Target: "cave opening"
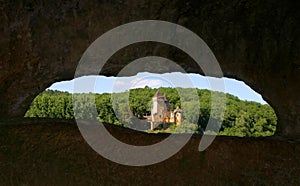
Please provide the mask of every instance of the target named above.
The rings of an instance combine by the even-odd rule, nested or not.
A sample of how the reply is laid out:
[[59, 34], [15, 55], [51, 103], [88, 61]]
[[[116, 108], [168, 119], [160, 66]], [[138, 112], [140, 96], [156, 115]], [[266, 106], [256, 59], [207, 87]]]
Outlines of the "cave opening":
[[[92, 93], [95, 97], [94, 102], [98, 111], [96, 118], [102, 122], [121, 126], [150, 133], [174, 133], [177, 126], [173, 123], [168, 123], [152, 130], [150, 124], [152, 99], [155, 93], [159, 90], [168, 100], [172, 112], [177, 108], [184, 106], [186, 111], [183, 110], [183, 124], [182, 129], [175, 131], [179, 133], [194, 133], [203, 134], [209, 120], [222, 120], [222, 124], [218, 131], [218, 135], [229, 136], [250, 137], [273, 136], [276, 130], [277, 118], [274, 110], [260, 95], [243, 82], [229, 78], [222, 78], [225, 88], [223, 93], [226, 98], [226, 106], [224, 114], [222, 118], [218, 118], [211, 114], [212, 109], [211, 104], [211, 95], [218, 91], [212, 90], [208, 77], [197, 74], [176, 72], [160, 74], [142, 72], [134, 76], [122, 77], [90, 76], [86, 76], [67, 81], [57, 82], [53, 84], [35, 98], [27, 112], [24, 117], [35, 118], [68, 119], [74, 119], [73, 105], [72, 100], [72, 94], [78, 94], [87, 95]], [[199, 107], [197, 108], [189, 95], [182, 100], [178, 94], [178, 91], [185, 90], [189, 93], [191, 89], [195, 89], [199, 98]], [[92, 91], [84, 86], [90, 84], [92, 81], [95, 84]], [[74, 91], [74, 81], [78, 82], [81, 88]], [[190, 85], [185, 82], [183, 76], [187, 77], [191, 81]], [[195, 122], [187, 122], [190, 119]], [[213, 131], [205, 131], [209, 133]]]

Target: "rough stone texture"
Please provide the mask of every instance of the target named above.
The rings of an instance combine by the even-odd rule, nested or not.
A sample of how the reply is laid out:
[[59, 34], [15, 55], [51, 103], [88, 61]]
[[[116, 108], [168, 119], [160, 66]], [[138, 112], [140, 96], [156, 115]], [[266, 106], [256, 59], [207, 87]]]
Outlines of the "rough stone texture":
[[[270, 138], [254, 139], [227, 137], [217, 137], [211, 146], [203, 152], [197, 151], [200, 140], [200, 136], [194, 136], [182, 150], [167, 160], [153, 165], [141, 167], [133, 167], [116, 164], [100, 156], [90, 148], [81, 136], [75, 124], [44, 121], [39, 120], [37, 124], [26, 125], [24, 122], [17, 125], [10, 124], [5, 126], [0, 125], [0, 175], [1, 185], [126, 185], [300, 185], [300, 163], [300, 142], [283, 138], [279, 139]], [[153, 144], [164, 139], [167, 135], [146, 134], [110, 125], [105, 125], [115, 137], [128, 144], [141, 145]]]
[[[244, 81], [263, 96], [276, 111], [278, 118], [277, 134], [294, 137], [300, 136], [300, 101], [299, 97], [300, 87], [300, 50], [300, 3], [296, 1], [269, 0], [265, 1], [253, 1], [235, 0], [231, 1], [215, 0], [171, 0], [111, 1], [107, 0], [99, 1], [94, 0], [46, 1], [31, 1], [27, 0], [13, 1], [0, 1], [0, 90], [0, 110], [1, 118], [22, 117], [35, 96], [53, 83], [61, 80], [72, 79], [77, 64], [84, 51], [97, 37], [116, 26], [133, 21], [148, 19], [156, 19], [168, 21], [182, 25], [197, 33], [209, 46], [217, 57], [225, 76], [235, 78]], [[111, 58], [110, 62], [101, 73], [105, 75], [116, 75], [119, 70], [131, 60], [148, 55], [158, 55], [168, 57], [179, 63], [189, 72], [202, 73], [192, 60], [182, 53], [168, 46], [150, 43], [141, 43], [123, 49]]]

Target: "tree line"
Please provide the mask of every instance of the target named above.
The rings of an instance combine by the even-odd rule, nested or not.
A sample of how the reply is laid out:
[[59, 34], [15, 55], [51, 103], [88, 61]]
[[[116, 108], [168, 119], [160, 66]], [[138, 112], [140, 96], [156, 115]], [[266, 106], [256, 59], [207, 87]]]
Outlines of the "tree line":
[[[195, 89], [199, 99], [199, 103], [195, 103], [193, 96], [193, 90], [188, 88], [158, 88], [161, 92], [166, 94], [169, 101], [173, 109], [177, 107], [184, 107], [183, 114], [184, 120], [180, 130], [175, 130], [176, 126], [172, 125], [166, 130], [155, 131], [158, 132], [191, 132], [202, 133], [206, 127], [209, 120], [223, 121], [218, 135], [240, 136], [249, 136], [256, 137], [273, 135], [276, 129], [277, 118], [274, 111], [270, 105], [249, 101], [243, 101], [232, 95], [223, 93], [200, 89]], [[152, 98], [157, 89], [146, 87], [144, 88], [133, 89], [126, 92], [108, 94], [110, 93], [96, 94], [88, 94], [86, 93], [76, 94], [77, 101], [72, 102], [72, 93], [50, 90], [46, 90], [35, 98], [24, 117], [52, 118], [63, 119], [74, 119], [74, 109], [76, 112], [76, 118], [86, 119], [95, 118], [102, 122], [134, 128], [137, 121], [144, 121], [144, 116], [150, 115], [150, 109]], [[226, 97], [226, 109], [223, 118], [217, 115], [211, 115], [211, 98], [212, 94], [218, 95], [222, 95]], [[91, 110], [91, 106], [95, 103], [97, 112], [96, 115]], [[184, 98], [180, 97], [180, 92], [184, 92]], [[145, 131], [153, 132], [146, 127]]]

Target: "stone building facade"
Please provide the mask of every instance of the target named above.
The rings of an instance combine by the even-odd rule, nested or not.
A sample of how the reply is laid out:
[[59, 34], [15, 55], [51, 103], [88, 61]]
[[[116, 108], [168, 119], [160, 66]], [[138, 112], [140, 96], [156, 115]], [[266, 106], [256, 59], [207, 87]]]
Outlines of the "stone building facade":
[[152, 99], [151, 110], [151, 130], [153, 130], [157, 128], [159, 123], [160, 124], [162, 123], [164, 124], [163, 128], [165, 128], [165, 124], [168, 123], [176, 123], [176, 125], [180, 125], [181, 124], [182, 116], [182, 111], [178, 106], [173, 112], [171, 106], [166, 96], [166, 94], [162, 95], [160, 91], [158, 90]]

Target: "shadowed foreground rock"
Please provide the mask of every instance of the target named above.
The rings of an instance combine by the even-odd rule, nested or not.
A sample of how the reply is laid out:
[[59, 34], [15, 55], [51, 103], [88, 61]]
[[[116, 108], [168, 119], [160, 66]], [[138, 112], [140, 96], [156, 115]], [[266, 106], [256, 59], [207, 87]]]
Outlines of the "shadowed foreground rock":
[[[300, 149], [299, 142], [293, 140], [268, 138], [254, 139], [227, 137], [217, 137], [211, 146], [204, 152], [197, 152], [200, 136], [194, 136], [186, 146], [178, 153], [166, 161], [154, 165], [143, 167], [133, 167], [120, 165], [105, 159], [92, 150], [82, 138], [76, 125], [69, 121], [56, 121], [38, 120], [34, 121], [25, 120], [17, 122], [2, 122], [0, 128], [0, 175], [1, 185], [95, 185], [104, 184], [108, 185], [115, 184], [144, 184], [148, 185], [165, 184], [188, 185], [217, 185], [234, 185], [238, 184], [259, 185], [277, 184], [282, 185], [293, 185], [300, 184]], [[142, 145], [156, 143], [168, 135], [151, 135], [109, 125], [107, 127], [115, 137], [129, 144]], [[23, 124], [29, 121], [36, 124]]]
[[[104, 33], [120, 25], [134, 21], [147, 20], [161, 20], [179, 24], [191, 30], [201, 37], [212, 50], [219, 62], [225, 76], [242, 80], [262, 95], [265, 100], [273, 107], [278, 117], [277, 134], [295, 138], [300, 137], [300, 100], [299, 96], [300, 88], [300, 52], [300, 2], [289, 0], [244, 1], [238, 0], [227, 1], [219, 0], [166, 0], [141, 1], [133, 0], [120, 1], [110, 0], [105, 1], [93, 0], [84, 0], [30, 1], [22, 0], [16, 1], [2, 0], [0, 4], [0, 106], [0, 117], [22, 117], [35, 97], [55, 82], [73, 78], [76, 67], [83, 53], [92, 42]], [[116, 74], [126, 65], [135, 59], [151, 55], [166, 57], [178, 63], [188, 72], [203, 74], [201, 70], [189, 56], [175, 48], [161, 44], [143, 42], [126, 47], [113, 55], [101, 73], [108, 76]]]

